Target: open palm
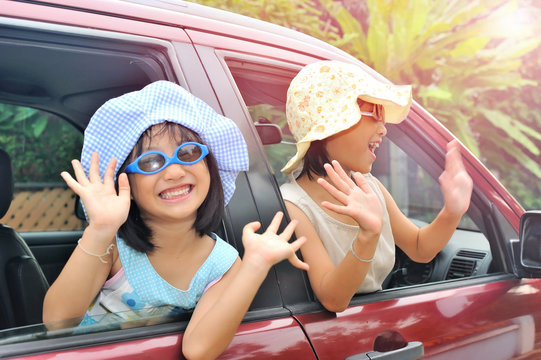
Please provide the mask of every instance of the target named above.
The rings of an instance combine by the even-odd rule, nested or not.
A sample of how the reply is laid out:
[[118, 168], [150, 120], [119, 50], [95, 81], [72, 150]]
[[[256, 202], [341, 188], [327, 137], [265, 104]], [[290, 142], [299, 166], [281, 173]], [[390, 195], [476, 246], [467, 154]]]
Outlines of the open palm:
[[467, 210], [469, 206], [473, 187], [473, 182], [471, 178], [468, 174], [465, 168], [460, 154], [458, 141], [454, 140], [448, 144], [447, 149], [445, 168], [444, 172], [440, 175], [439, 180], [446, 208], [450, 213], [461, 217]]
[[114, 170], [116, 163], [115, 159], [111, 160], [105, 172], [103, 182], [99, 174], [99, 158], [97, 153], [93, 153], [91, 160], [88, 178], [85, 174], [80, 162], [73, 159], [72, 164], [76, 179], [74, 179], [67, 171], [60, 174], [68, 186], [82, 199], [90, 224], [106, 228], [110, 228], [116, 231], [126, 220], [129, 212], [130, 202], [130, 191], [128, 179], [126, 174], [120, 174], [118, 180], [119, 188], [118, 195], [114, 185]]
[[346, 173], [338, 162], [334, 160], [331, 165], [326, 163], [324, 166], [331, 183], [323, 178], [318, 179], [318, 183], [332, 196], [343, 205], [336, 204], [326, 201], [322, 202], [322, 206], [339, 214], [347, 215], [354, 219], [362, 230], [369, 233], [376, 234], [381, 231], [383, 220], [383, 210], [379, 199], [365, 179], [361, 174], [357, 172], [353, 174], [353, 181]]
[[294, 232], [297, 223], [296, 219], [289, 223], [282, 233], [278, 234], [279, 227], [283, 216], [283, 212], [278, 212], [274, 217], [271, 223], [263, 234], [254, 233], [260, 228], [260, 222], [253, 222], [246, 225], [243, 230], [243, 235], [242, 239], [245, 250], [243, 261], [252, 261], [256, 264], [264, 264], [269, 267], [287, 258], [293, 266], [304, 270], [308, 270], [308, 265], [300, 260], [296, 255], [296, 251], [305, 243], [306, 238], [302, 237], [291, 243], [288, 242]]

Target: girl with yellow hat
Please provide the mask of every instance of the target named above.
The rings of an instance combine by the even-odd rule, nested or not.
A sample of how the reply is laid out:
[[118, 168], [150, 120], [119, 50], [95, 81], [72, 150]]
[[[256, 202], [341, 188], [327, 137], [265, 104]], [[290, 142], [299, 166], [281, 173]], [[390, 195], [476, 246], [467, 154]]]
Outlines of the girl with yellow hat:
[[469, 207], [473, 184], [463, 165], [457, 141], [449, 142], [445, 170], [439, 178], [445, 204], [432, 223], [420, 229], [401, 212], [390, 194], [370, 172], [376, 157], [376, 151], [386, 133], [386, 123], [397, 124], [406, 118], [411, 104], [411, 87], [386, 84], [375, 79], [358, 66], [336, 61], [323, 61], [306, 65], [291, 82], [287, 95], [286, 113], [289, 127], [297, 141], [297, 152], [281, 171], [289, 175], [289, 182], [280, 187], [290, 217], [299, 221], [295, 232], [298, 237], [304, 236], [308, 239], [301, 249], [304, 260], [309, 266], [308, 274], [312, 288], [320, 302], [329, 310], [339, 312], [345, 310], [354, 294], [381, 290], [383, 281], [394, 267], [395, 243], [415, 262], [428, 262], [446, 245], [463, 215]]

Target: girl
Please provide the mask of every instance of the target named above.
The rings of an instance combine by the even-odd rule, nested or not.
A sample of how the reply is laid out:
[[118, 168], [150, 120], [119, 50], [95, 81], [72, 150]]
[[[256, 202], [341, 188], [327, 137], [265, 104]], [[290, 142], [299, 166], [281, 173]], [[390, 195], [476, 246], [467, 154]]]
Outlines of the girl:
[[211, 232], [220, 225], [225, 205], [233, 195], [237, 172], [247, 170], [248, 160], [246, 145], [239, 130], [232, 121], [217, 114], [206, 104], [177, 85], [166, 81], [158, 81], [142, 89], [108, 101], [92, 117], [86, 130], [81, 162], [72, 160], [76, 180], [65, 171], [61, 175], [71, 189], [81, 197], [89, 222], [76, 248], [59, 276], [47, 293], [44, 303], [44, 322], [58, 321], [84, 317], [80, 325], [143, 319], [181, 309], [194, 311], [183, 337], [182, 352], [188, 359], [215, 358], [227, 347], [258, 289], [271, 266], [286, 258], [302, 270], [308, 267], [294, 255], [305, 239], [287, 243], [297, 223], [291, 222], [281, 234], [276, 234], [283, 215], [277, 214], [263, 235], [255, 234], [261, 224], [252, 222], [243, 228], [244, 260], [240, 260], [235, 249]]
[[358, 66], [335, 61], [324, 61], [306, 65], [292, 81], [288, 90], [286, 113], [289, 126], [297, 141], [297, 153], [281, 171], [291, 175], [281, 189], [289, 215], [299, 221], [295, 231], [297, 235], [308, 239], [301, 251], [304, 259], [309, 266], [308, 276], [315, 294], [324, 307], [331, 311], [339, 312], [345, 310], [354, 294], [381, 290], [383, 281], [393, 268], [395, 243], [415, 262], [428, 262], [446, 245], [463, 215], [469, 206], [473, 183], [464, 167], [456, 140], [448, 144], [445, 170], [439, 179], [445, 203], [443, 208], [432, 223], [420, 229], [403, 214], [389, 193], [377, 179], [369, 173], [376, 158], [376, 150], [386, 134], [386, 123], [399, 123], [407, 116], [411, 102], [411, 87], [380, 83]]

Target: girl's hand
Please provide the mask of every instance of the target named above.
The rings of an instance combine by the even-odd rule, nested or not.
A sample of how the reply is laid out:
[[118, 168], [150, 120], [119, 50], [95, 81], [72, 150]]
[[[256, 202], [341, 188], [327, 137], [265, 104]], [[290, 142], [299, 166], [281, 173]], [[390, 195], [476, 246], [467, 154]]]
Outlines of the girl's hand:
[[383, 221], [383, 210], [380, 201], [362, 174], [355, 172], [353, 176], [354, 181], [349, 177], [337, 161], [333, 159], [332, 164], [325, 164], [324, 166], [331, 183], [324, 179], [320, 178], [317, 181], [326, 191], [343, 205], [338, 205], [324, 200], [321, 205], [326, 208], [339, 214], [347, 215], [354, 219], [362, 230], [369, 234], [380, 234]]
[[445, 201], [444, 210], [451, 215], [461, 217], [467, 210], [469, 206], [473, 187], [473, 182], [471, 178], [468, 174], [463, 164], [459, 148], [459, 144], [456, 139], [447, 144], [447, 150], [445, 168], [444, 172], [440, 175], [439, 179], [441, 190]]
[[267, 268], [287, 258], [291, 264], [299, 269], [308, 270], [308, 265], [299, 259], [295, 253], [305, 242], [306, 238], [302, 237], [291, 243], [287, 242], [292, 236], [297, 225], [296, 219], [290, 222], [281, 234], [277, 234], [283, 216], [283, 212], [278, 212], [274, 217], [269, 226], [263, 234], [254, 233], [262, 226], [259, 222], [253, 222], [246, 225], [243, 230], [242, 240], [244, 245], [245, 251], [243, 262], [255, 264], [257, 266], [265, 265]]
[[89, 177], [87, 178], [79, 160], [72, 160], [72, 164], [75, 174], [76, 180], [67, 172], [62, 172], [61, 176], [69, 187], [82, 199], [89, 220], [89, 224], [101, 229], [111, 230], [114, 234], [118, 229], [126, 220], [129, 212], [130, 204], [130, 189], [128, 180], [126, 174], [120, 174], [118, 178], [119, 190], [118, 195], [115, 189], [114, 182], [114, 169], [117, 161], [113, 158], [108, 165], [102, 182], [99, 173], [99, 158], [97, 153], [93, 153], [92, 156], [89, 171]]

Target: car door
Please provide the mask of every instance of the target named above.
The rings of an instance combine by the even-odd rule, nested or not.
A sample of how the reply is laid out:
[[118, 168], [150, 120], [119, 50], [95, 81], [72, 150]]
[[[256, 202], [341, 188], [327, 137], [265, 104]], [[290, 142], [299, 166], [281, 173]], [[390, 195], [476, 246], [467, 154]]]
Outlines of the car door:
[[[319, 359], [364, 359], [378, 351], [382, 357], [406, 359], [417, 358], [424, 353], [426, 358], [442, 359], [455, 358], [503, 359], [518, 358], [535, 358], [540, 346], [538, 342], [541, 313], [536, 305], [541, 299], [541, 281], [517, 278], [513, 273], [512, 240], [518, 238], [518, 223], [522, 209], [471, 153], [462, 148], [467, 169], [475, 182], [471, 207], [447, 246], [435, 259], [426, 264], [414, 263], [398, 249], [395, 267], [385, 282], [383, 291], [355, 296], [347, 310], [341, 313], [329, 313], [317, 302], [304, 275], [298, 275], [304, 282], [297, 281], [301, 288], [292, 293], [290, 288], [282, 288], [282, 296], [295, 317], [302, 325]], [[389, 190], [404, 213], [420, 227], [433, 220], [443, 204], [437, 180], [444, 168], [445, 146], [453, 137], [447, 130], [416, 103], [407, 119], [403, 124], [388, 126], [388, 137], [378, 151], [378, 162], [372, 171]], [[250, 117], [256, 129], [269, 124], [281, 130], [279, 141], [266, 139], [264, 130], [259, 132], [268, 160], [278, 184], [287, 180], [279, 170], [295, 152], [294, 140], [287, 126], [284, 112], [287, 86], [301, 66], [287, 61], [270, 60], [266, 57], [227, 52], [213, 53], [230, 71], [229, 81], [235, 84], [237, 98], [241, 98], [246, 108], [243, 116]], [[277, 276], [287, 285], [294, 271], [277, 266]]]
[[[401, 359], [409, 359], [408, 349], [414, 355], [416, 346], [422, 343], [426, 359], [472, 358], [489, 359], [535, 358], [539, 351], [539, 312], [538, 308], [540, 280], [518, 279], [513, 273], [511, 242], [519, 236], [514, 225], [518, 219], [514, 205], [507, 203], [497, 194], [502, 190], [470, 153], [465, 155], [466, 168], [474, 180], [474, 190], [470, 209], [449, 243], [429, 264], [416, 264], [398, 250], [394, 269], [384, 290], [375, 294], [356, 295], [346, 311], [336, 314], [317, 312], [298, 315], [320, 358], [344, 358], [369, 352], [375, 349], [403, 351]], [[444, 157], [443, 145], [450, 139], [448, 132], [415, 106], [404, 123], [395, 127], [389, 126], [388, 142], [382, 150], [390, 152], [385, 162], [373, 170], [386, 184], [405, 213], [421, 225], [434, 218], [442, 203], [434, 200], [438, 198], [437, 176], [443, 171]], [[340, 347], [329, 346], [333, 339], [342, 341], [345, 345]]]
[[[163, 10], [120, 3], [100, 2], [100, 9], [86, 10], [69, 1], [63, 6], [17, 2], [10, 3], [0, 9], [0, 78], [10, 78], [12, 89], [27, 89], [40, 84], [42, 92], [8, 93], [7, 87], [2, 87], [1, 102], [24, 112], [38, 112], [39, 118], [50, 117], [72, 129], [73, 137], [46, 123], [44, 127], [50, 134], [35, 145], [44, 149], [48, 147], [54, 153], [45, 156], [52, 159], [64, 143], [74, 147], [56, 161], [47, 176], [40, 180], [40, 190], [51, 194], [51, 183], [69, 193], [67, 200], [61, 203], [54, 195], [51, 204], [76, 222], [76, 228], [38, 228], [32, 224], [18, 229], [41, 260], [42, 267], [47, 270], [49, 260], [55, 267], [50, 278], [51, 283], [74, 247], [85, 226], [84, 220], [75, 217], [77, 201], [57, 177], [59, 171], [69, 169], [69, 159], [79, 157], [82, 133], [91, 114], [108, 98], [138, 89], [152, 81], [166, 79], [180, 84], [221, 112], [221, 107], [198, 56], [185, 32], [179, 27], [183, 22], [182, 14], [170, 13], [172, 17], [181, 16], [172, 23], [162, 23]], [[96, 327], [84, 332], [72, 327], [52, 331], [42, 324], [0, 330], [0, 357], [39, 359], [55, 357], [72, 358], [84, 357], [97, 358], [180, 358], [182, 335], [190, 316], [180, 316], [167, 319], [159, 319], [134, 327], [120, 324], [110, 327]], [[300, 326], [283, 305], [275, 272], [271, 270], [232, 342], [221, 358], [293, 358], [314, 359], [314, 354]], [[277, 197], [271, 195], [265, 210], [257, 207], [253, 188], [273, 187], [268, 173], [254, 174], [242, 173], [237, 180], [237, 190], [227, 209], [220, 235], [242, 253], [241, 231], [247, 222], [259, 219], [266, 227], [270, 221], [265, 212], [274, 213], [281, 207]], [[260, 163], [249, 127], [241, 122], [240, 126], [246, 136], [253, 163]], [[17, 167], [26, 169], [21, 157], [38, 152], [27, 147], [14, 157]], [[7, 218], [16, 227], [13, 219], [26, 218], [16, 206]], [[21, 181], [16, 182], [17, 193], [22, 193]], [[32, 118], [26, 117], [23, 122], [33, 125]], [[44, 210], [49, 217], [51, 211], [48, 204]], [[141, 19], [152, 18], [154, 10], [159, 15], [147, 21]], [[18, 143], [8, 135], [14, 147]], [[34, 84], [27, 79], [37, 79]], [[123, 13], [114, 15], [115, 10]]]

